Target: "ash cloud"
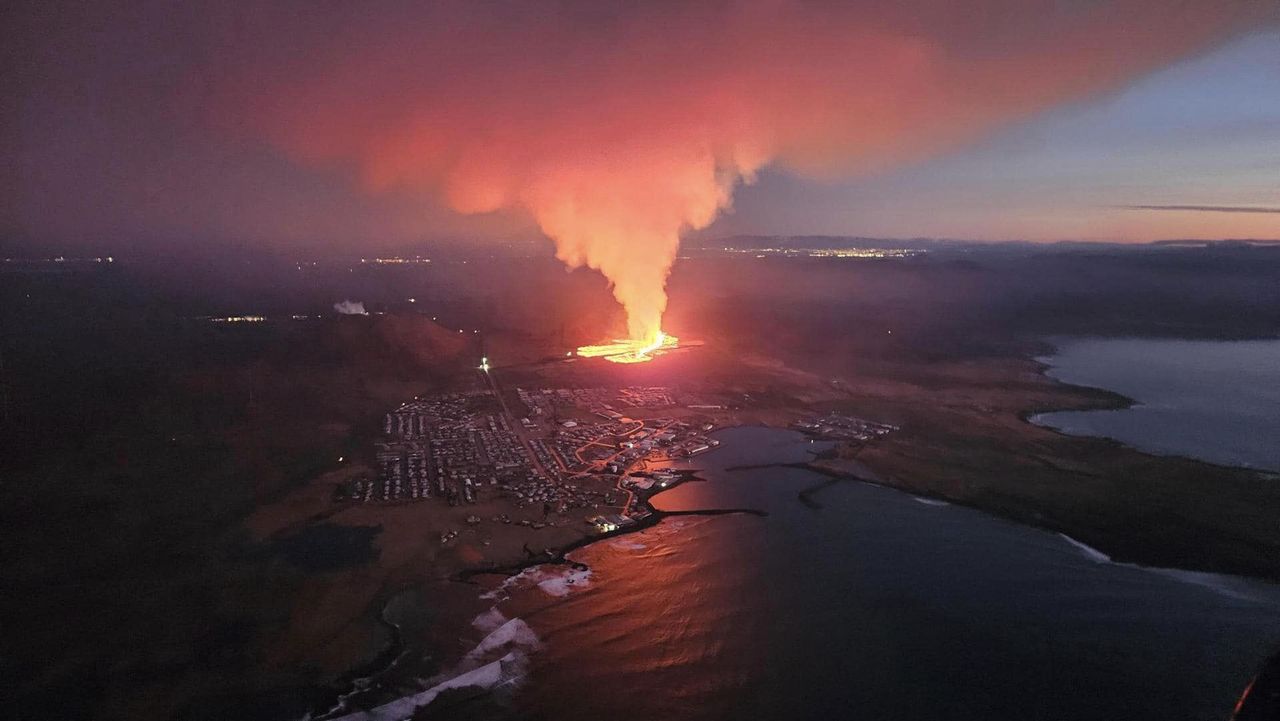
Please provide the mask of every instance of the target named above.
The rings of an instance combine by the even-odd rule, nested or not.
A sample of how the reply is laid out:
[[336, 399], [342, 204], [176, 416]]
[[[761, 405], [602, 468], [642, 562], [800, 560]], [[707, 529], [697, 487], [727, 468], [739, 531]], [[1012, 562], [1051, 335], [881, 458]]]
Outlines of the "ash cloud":
[[571, 267], [587, 266], [603, 272], [627, 312], [629, 336], [646, 342], [657, 334], [666, 304], [665, 283], [684, 231], [705, 227], [731, 206], [733, 190], [770, 163], [812, 175], [843, 175], [891, 167], [944, 150], [1053, 105], [1114, 89], [1135, 77], [1223, 39], [1258, 17], [1261, 2], [1120, 0], [1110, 3], [1041, 1], [928, 2], [635, 4], [607, 14], [587, 4], [441, 4], [405, 15], [363, 12], [310, 49], [308, 61], [275, 68], [276, 79], [241, 89], [235, 107], [249, 109], [248, 126], [304, 162], [352, 166], [367, 188], [439, 193], [460, 213], [482, 213], [507, 208], [527, 211], [556, 246], [558, 257]]
[[[593, 0], [550, 2], [446, 2], [276, 3], [226, 8], [211, 4], [124, 3], [62, 13], [34, 4], [6, 36], [26, 75], [12, 88], [24, 108], [59, 110], [118, 123], [131, 143], [162, 136], [180, 149], [199, 148], [204, 162], [219, 170], [245, 148], [271, 148], [272, 157], [344, 175], [373, 197], [418, 198], [424, 207], [440, 201], [462, 214], [512, 213], [532, 217], [569, 267], [587, 266], [603, 272], [628, 314], [628, 335], [649, 341], [657, 331], [667, 304], [664, 286], [683, 232], [704, 227], [731, 207], [734, 190], [769, 165], [810, 176], [837, 177], [892, 168], [946, 151], [1056, 105], [1119, 89], [1135, 78], [1277, 19], [1275, 0], [970, 0], [903, 0], [603, 3]], [[52, 132], [47, 144], [97, 158], [88, 132], [66, 139], [24, 115], [26, 133]], [[298, 197], [291, 210], [335, 224], [346, 217], [318, 192]], [[147, 183], [130, 210], [151, 212], [165, 188], [192, 175], [175, 171]], [[255, 174], [224, 201], [232, 207], [258, 202], [251, 186], [278, 181], [276, 171]], [[125, 174], [135, 160], [168, 151], [149, 143], [141, 153], [108, 155]], [[64, 98], [40, 92], [33, 83], [51, 77], [64, 84]], [[107, 171], [98, 187], [108, 194], [122, 185]], [[88, 79], [66, 71], [70, 56]], [[31, 38], [53, 38], [31, 53]], [[117, 139], [104, 131], [103, 148]]]

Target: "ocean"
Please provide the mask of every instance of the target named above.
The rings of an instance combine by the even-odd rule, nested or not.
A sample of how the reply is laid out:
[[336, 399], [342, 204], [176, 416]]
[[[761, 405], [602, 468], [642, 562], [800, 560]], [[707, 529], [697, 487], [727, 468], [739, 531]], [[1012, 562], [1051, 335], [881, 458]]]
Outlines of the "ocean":
[[1056, 354], [1039, 359], [1050, 367], [1046, 374], [1062, 382], [1111, 390], [1136, 400], [1134, 406], [1126, 409], [1041, 413], [1030, 420], [1069, 434], [1109, 437], [1146, 452], [1187, 456], [1214, 463], [1280, 471], [1280, 340], [1226, 341], [1123, 339], [1059, 339]]
[[1280, 586], [1240, 578], [1123, 565], [1065, 536], [1000, 520], [987, 514], [857, 482], [834, 483], [817, 494], [820, 508], [799, 502], [798, 492], [828, 480], [805, 470], [779, 467], [729, 470], [745, 464], [795, 461], [817, 447], [792, 431], [747, 426], [719, 431], [720, 448], [696, 459], [707, 481], [687, 484], [657, 496], [654, 505], [669, 510], [751, 506], [769, 516], [670, 517], [653, 528], [586, 547], [570, 556], [584, 568], [538, 567], [490, 592], [492, 607], [475, 620], [477, 652], [468, 670], [501, 691], [511, 717], [531, 719], [1007, 719], [1223, 719], [1262, 659], [1280, 644]]

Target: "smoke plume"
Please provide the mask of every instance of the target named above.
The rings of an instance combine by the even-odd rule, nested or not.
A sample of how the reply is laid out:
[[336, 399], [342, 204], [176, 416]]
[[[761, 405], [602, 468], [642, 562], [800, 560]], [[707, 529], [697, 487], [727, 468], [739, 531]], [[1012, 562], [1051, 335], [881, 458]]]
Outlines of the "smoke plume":
[[215, 115], [223, 127], [264, 138], [302, 162], [350, 169], [369, 190], [437, 193], [463, 214], [513, 209], [529, 213], [570, 267], [587, 266], [603, 273], [627, 314], [629, 336], [646, 341], [656, 337], [666, 305], [665, 284], [684, 231], [705, 227], [730, 206], [734, 190], [768, 164], [817, 177], [877, 171], [936, 154], [1055, 105], [1105, 92], [1274, 17], [1273, 3], [1248, 0], [1031, 0], [806, 2], [770, 1], [628, 3], [614, 9], [595, 2], [394, 4], [382, 7], [307, 4], [295, 12], [258, 11], [231, 24], [232, 45], [249, 38], [255, 50], [225, 57], [239, 81], [225, 91]]
[[369, 315], [364, 306], [363, 302], [347, 300], [333, 304], [333, 309], [338, 313], [344, 315]]

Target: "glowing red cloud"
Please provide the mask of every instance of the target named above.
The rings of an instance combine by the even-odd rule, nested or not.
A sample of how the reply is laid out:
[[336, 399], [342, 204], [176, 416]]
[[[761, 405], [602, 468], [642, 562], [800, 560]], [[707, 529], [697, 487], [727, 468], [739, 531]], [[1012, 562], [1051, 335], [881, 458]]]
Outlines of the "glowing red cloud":
[[[607, 11], [594, 3], [462, 3], [391, 9], [354, 6], [349, 17], [326, 17], [281, 45], [280, 56], [246, 59], [227, 105], [240, 122], [306, 162], [350, 164], [370, 189], [404, 187], [442, 194], [455, 209], [468, 214], [514, 207], [531, 213], [567, 265], [599, 268], [626, 309], [632, 339], [654, 339], [666, 304], [664, 285], [684, 229], [704, 227], [730, 205], [734, 187], [771, 162], [811, 175], [863, 172], [930, 155], [1050, 106], [1113, 88], [1274, 15], [1270, 2], [1218, 0], [1169, 3], [1164, 0], [1013, 0], [885, 2], [638, 3]], [[289, 27], [291, 20], [260, 18], [263, 27]]]

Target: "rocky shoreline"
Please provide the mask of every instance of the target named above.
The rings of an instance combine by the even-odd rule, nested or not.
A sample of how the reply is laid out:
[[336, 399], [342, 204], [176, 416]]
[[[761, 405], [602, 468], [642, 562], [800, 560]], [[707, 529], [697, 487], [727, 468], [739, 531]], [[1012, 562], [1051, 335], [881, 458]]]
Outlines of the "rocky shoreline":
[[[635, 505], [641, 512], [634, 523], [611, 531], [583, 536], [577, 540], [554, 548], [547, 548], [539, 553], [529, 552], [525, 558], [517, 562], [502, 564], [495, 563], [465, 568], [449, 576], [452, 582], [475, 584], [477, 577], [489, 575], [513, 577], [532, 568], [545, 565], [566, 566], [577, 571], [589, 571], [588, 565], [567, 558], [572, 552], [596, 543], [643, 531], [656, 525], [667, 517], [734, 515], [739, 514], [767, 516], [767, 512], [753, 508], [695, 509], [666, 511], [653, 507], [651, 500], [658, 495], [687, 483], [706, 481], [696, 475], [696, 471], [674, 470], [678, 477], [664, 486], [635, 491]], [[348, 673], [328, 691], [323, 710], [317, 706], [315, 719], [325, 719], [351, 710], [340, 705], [342, 699], [362, 693], [360, 685], [394, 669], [405, 648], [399, 627], [385, 619], [385, 603], [378, 619], [391, 630], [392, 638], [386, 649], [373, 660]], [[431, 708], [429, 704], [419, 710]]]

